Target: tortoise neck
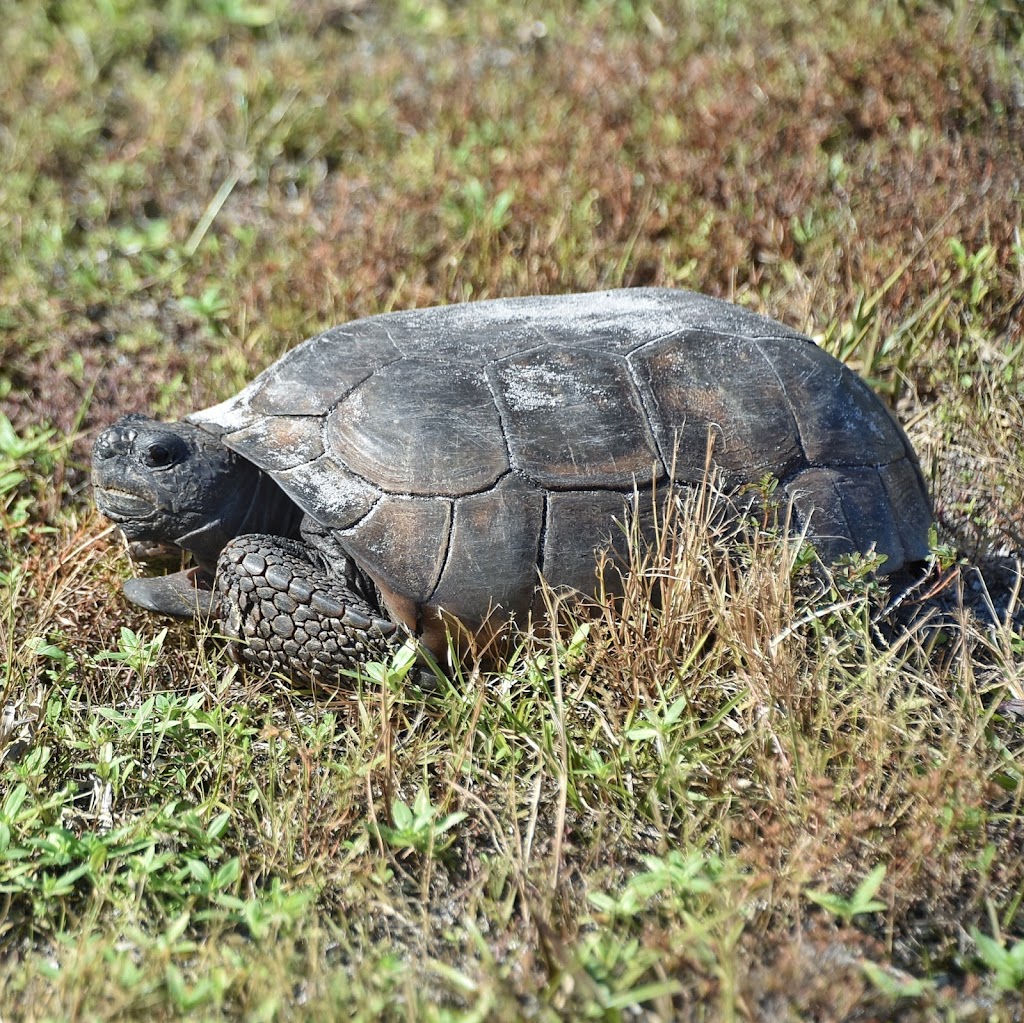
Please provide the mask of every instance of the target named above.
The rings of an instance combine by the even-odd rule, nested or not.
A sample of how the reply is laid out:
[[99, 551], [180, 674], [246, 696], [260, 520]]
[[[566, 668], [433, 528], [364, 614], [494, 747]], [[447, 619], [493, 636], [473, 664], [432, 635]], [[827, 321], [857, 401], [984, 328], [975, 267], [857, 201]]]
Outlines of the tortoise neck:
[[[181, 548], [190, 552], [199, 566], [212, 575], [221, 551], [230, 540], [237, 536], [255, 533], [297, 538], [303, 513], [269, 475], [253, 466], [245, 465], [246, 470], [233, 479], [235, 490], [232, 500], [225, 502], [226, 514], [209, 520], [196, 529], [176, 538], [174, 542]], [[243, 495], [246, 490], [250, 494], [247, 501]]]
[[244, 514], [236, 525], [231, 536], [259, 533], [271, 534], [296, 539], [300, 538], [300, 526], [305, 514], [268, 474], [261, 470], [253, 468], [257, 477], [252, 492], [252, 498]]

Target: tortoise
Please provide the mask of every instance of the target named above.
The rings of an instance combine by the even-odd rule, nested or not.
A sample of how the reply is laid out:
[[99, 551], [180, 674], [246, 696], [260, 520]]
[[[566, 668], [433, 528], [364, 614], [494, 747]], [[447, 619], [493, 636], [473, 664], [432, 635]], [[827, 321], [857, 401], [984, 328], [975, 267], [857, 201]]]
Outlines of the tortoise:
[[136, 546], [169, 545], [191, 553], [195, 566], [173, 575], [128, 580], [125, 597], [146, 609], [184, 616], [213, 609], [243, 661], [272, 670], [325, 677], [387, 655], [410, 634], [437, 657], [443, 656], [453, 626], [478, 636], [536, 610], [538, 579], [587, 594], [595, 590], [596, 551], [612, 542], [636, 491], [694, 486], [706, 477], [709, 434], [715, 467], [729, 489], [757, 483], [770, 474], [824, 563], [872, 549], [884, 558], [880, 574], [905, 570], [927, 557], [932, 508], [917, 458], [901, 426], [863, 380], [794, 329], [722, 300], [679, 289], [639, 288], [586, 294], [498, 299], [373, 316], [330, 328], [291, 350], [231, 399], [168, 425], [137, 414], [124, 417], [97, 437], [92, 473], [98, 506]]

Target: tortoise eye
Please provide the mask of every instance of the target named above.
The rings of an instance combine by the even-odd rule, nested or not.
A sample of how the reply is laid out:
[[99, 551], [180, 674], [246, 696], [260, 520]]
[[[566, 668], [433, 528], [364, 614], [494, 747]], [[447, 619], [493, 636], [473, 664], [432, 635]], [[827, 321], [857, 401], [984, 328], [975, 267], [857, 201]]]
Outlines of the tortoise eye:
[[157, 441], [149, 444], [142, 453], [141, 459], [144, 465], [150, 468], [166, 468], [180, 461], [181, 454], [180, 445]]

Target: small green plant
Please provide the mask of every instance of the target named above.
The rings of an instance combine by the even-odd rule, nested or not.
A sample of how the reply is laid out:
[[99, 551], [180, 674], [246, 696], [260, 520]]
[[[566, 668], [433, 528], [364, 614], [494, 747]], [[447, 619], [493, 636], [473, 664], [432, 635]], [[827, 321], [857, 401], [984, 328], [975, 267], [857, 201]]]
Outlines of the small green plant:
[[77, 664], [75, 658], [57, 645], [41, 637], [36, 637], [28, 643], [29, 650], [35, 657], [45, 660], [49, 666], [43, 672], [51, 681], [56, 682], [65, 677]]
[[398, 799], [392, 805], [393, 826], [377, 823], [376, 829], [382, 839], [395, 849], [413, 851], [423, 854], [436, 854], [450, 847], [456, 836], [449, 833], [468, 816], [465, 811], [456, 811], [446, 814], [431, 802], [429, 791], [421, 786], [411, 807]]
[[[578, 955], [580, 963], [592, 983], [591, 996], [604, 1019], [615, 1020], [621, 1018], [619, 1014], [623, 1009], [634, 1009], [653, 1000], [674, 995], [682, 989], [677, 979], [651, 979], [664, 957], [664, 952], [650, 948], [644, 948], [637, 938], [624, 938], [612, 931], [597, 931], [584, 936]], [[591, 1016], [594, 1011], [593, 1007], [586, 1015]]]
[[567, 671], [578, 665], [584, 656], [590, 632], [590, 624], [584, 622], [576, 627], [568, 643], [555, 642], [553, 653], [539, 652], [525, 659], [524, 664], [527, 676], [531, 683], [551, 682], [555, 671]]
[[[8, 467], [16, 463], [25, 463], [38, 457], [47, 451], [49, 439], [53, 437], [55, 430], [37, 428], [29, 429], [23, 437], [18, 435], [8, 417], [0, 411], [0, 456], [3, 460], [0, 465], [4, 473], [12, 470]], [[1, 482], [4, 475], [0, 475]]]
[[122, 626], [117, 651], [103, 651], [96, 655], [96, 661], [111, 661], [124, 663], [140, 677], [145, 677], [158, 661], [168, 631], [166, 626], [149, 639], [127, 627]]
[[970, 932], [976, 947], [979, 960], [993, 973], [996, 984], [1002, 991], [1011, 992], [1021, 990], [1024, 985], [1024, 941], [1017, 941], [1009, 945], [997, 939], [983, 934], [975, 927]]
[[974, 310], [982, 303], [991, 288], [997, 257], [995, 248], [990, 245], [983, 245], [975, 251], [969, 251], [958, 238], [950, 238], [948, 244], [961, 274], [960, 286], [964, 291], [964, 298], [969, 309]]
[[856, 916], [876, 912], [887, 908], [887, 903], [874, 899], [885, 877], [886, 869], [885, 864], [877, 864], [862, 881], [849, 899], [833, 893], [811, 890], [804, 892], [807, 898], [839, 918], [845, 926], [849, 925]]
[[723, 868], [722, 862], [716, 855], [697, 850], [686, 853], [679, 850], [672, 850], [663, 857], [645, 856], [643, 861], [647, 869], [631, 877], [617, 895], [600, 892], [588, 893], [589, 902], [604, 914], [613, 917], [628, 917], [643, 912], [655, 899], [659, 899], [674, 912], [686, 912], [695, 906], [696, 900], [714, 891]]
[[872, 985], [881, 993], [894, 1000], [907, 999], [919, 999], [934, 991], [936, 984], [932, 981], [902, 974], [892, 969], [885, 969], [870, 960], [864, 960], [861, 964], [861, 969]]
[[28, 527], [31, 512], [44, 480], [51, 478], [56, 456], [56, 449], [53, 441], [55, 430], [39, 427], [29, 427], [20, 436], [6, 415], [0, 410], [0, 527], [12, 540], [24, 535]]
[[643, 724], [639, 724], [627, 731], [627, 738], [635, 742], [654, 742], [663, 756], [666, 739], [674, 733], [690, 702], [685, 695], [679, 697], [670, 704], [644, 710], [642, 714]]
[[230, 24], [249, 29], [264, 28], [274, 23], [279, 15], [274, 4], [265, 4], [253, 3], [248, 0], [204, 0], [200, 4], [200, 9], [213, 18], [222, 19]]
[[467, 237], [479, 231], [486, 235], [495, 235], [508, 225], [512, 218], [511, 208], [515, 198], [515, 192], [510, 189], [505, 189], [492, 196], [482, 182], [477, 177], [471, 177], [456, 185], [443, 204], [451, 224], [458, 237]]
[[223, 323], [228, 317], [232, 308], [232, 301], [223, 295], [222, 288], [215, 284], [204, 289], [199, 297], [189, 296], [182, 297], [180, 301], [181, 306], [198, 317], [216, 334], [223, 334]]
[[411, 642], [406, 642], [396, 650], [388, 662], [380, 661], [368, 662], [361, 668], [366, 676], [377, 684], [385, 686], [394, 691], [400, 688], [417, 662], [418, 652], [416, 644]]
[[[285, 886], [281, 879], [274, 877], [266, 888], [244, 899], [223, 892], [217, 895], [217, 905], [230, 911], [229, 919], [244, 925], [252, 939], [259, 941], [285, 930], [291, 930], [302, 918], [306, 910], [315, 900], [315, 892], [310, 888], [291, 889]], [[227, 862], [237, 864], [237, 857]]]
[[634, 922], [656, 914], [673, 933], [672, 947], [685, 948], [689, 960], [707, 965], [721, 962], [723, 950], [738, 937], [743, 925], [725, 924], [728, 914], [721, 896], [729, 889], [723, 862], [716, 854], [698, 850], [671, 850], [664, 857], [646, 856], [642, 859], [646, 869], [636, 874], [615, 894], [597, 891], [588, 894], [588, 902], [598, 910], [603, 928], [588, 935], [579, 952], [582, 964], [597, 986], [596, 999], [605, 1010], [619, 1009], [670, 996], [682, 990], [677, 980], [665, 977], [664, 954], [637, 941]]

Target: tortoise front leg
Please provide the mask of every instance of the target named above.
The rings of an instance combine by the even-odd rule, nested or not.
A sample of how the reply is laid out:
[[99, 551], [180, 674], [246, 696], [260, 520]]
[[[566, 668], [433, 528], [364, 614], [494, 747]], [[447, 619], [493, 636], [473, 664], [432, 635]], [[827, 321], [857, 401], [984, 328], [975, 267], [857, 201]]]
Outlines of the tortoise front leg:
[[353, 671], [368, 660], [388, 660], [404, 639], [403, 629], [381, 616], [339, 579], [328, 574], [301, 542], [272, 535], [248, 534], [230, 540], [219, 557], [215, 582], [223, 632], [232, 640], [232, 653], [244, 663], [291, 676], [309, 676], [334, 684], [342, 671]]

